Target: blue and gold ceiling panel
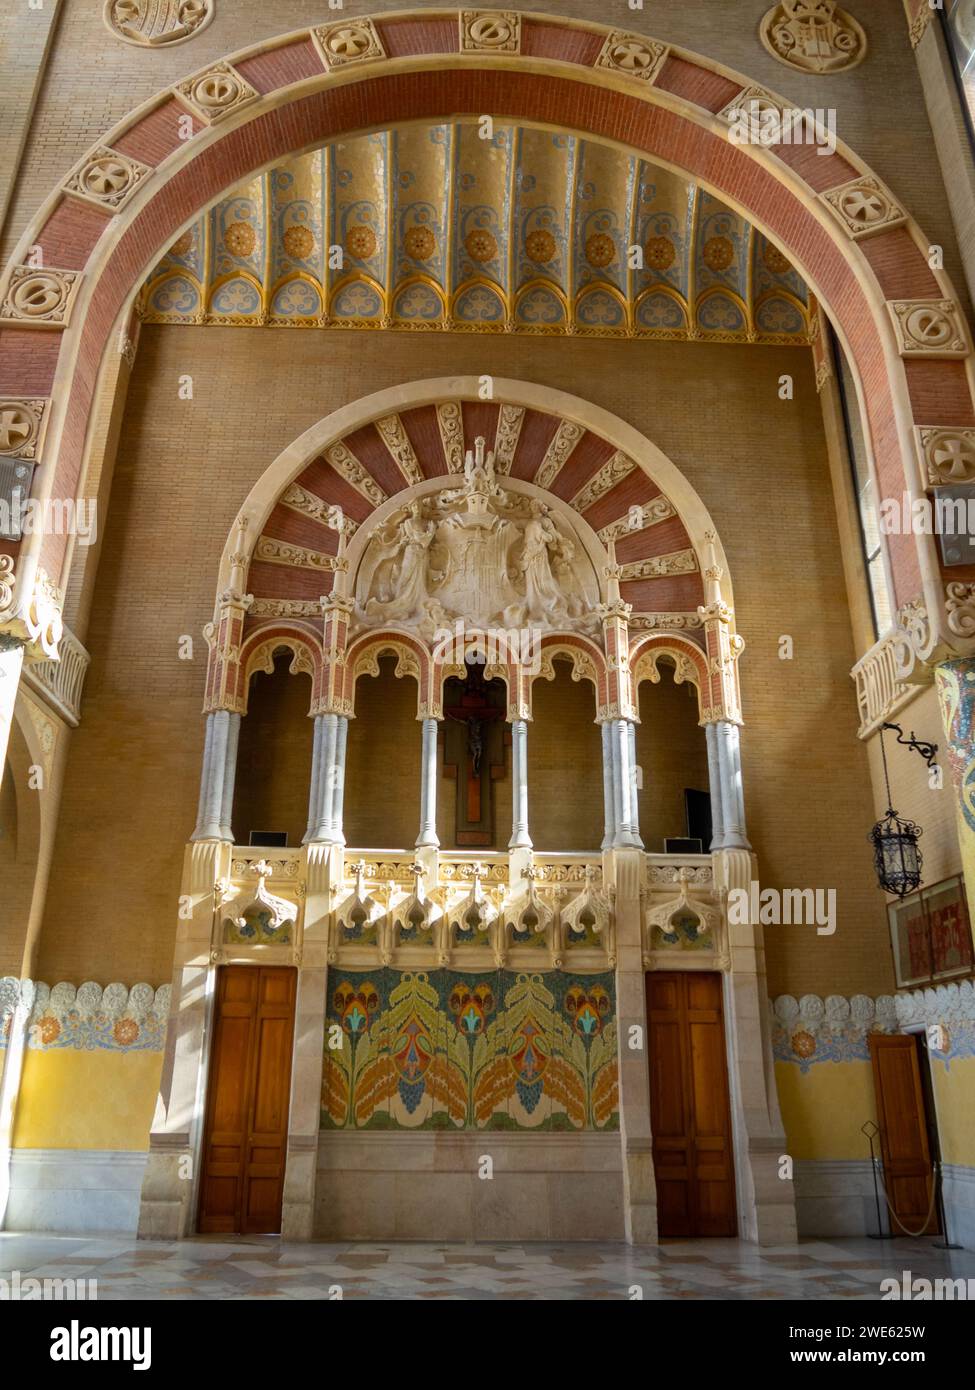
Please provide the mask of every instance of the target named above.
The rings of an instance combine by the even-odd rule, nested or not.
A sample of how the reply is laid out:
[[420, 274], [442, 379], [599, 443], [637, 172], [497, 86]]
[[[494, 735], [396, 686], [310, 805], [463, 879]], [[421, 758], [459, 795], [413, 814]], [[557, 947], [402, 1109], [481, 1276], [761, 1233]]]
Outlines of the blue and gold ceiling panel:
[[460, 120], [446, 124], [413, 124], [343, 140], [288, 160], [234, 189], [178, 238], [148, 278], [138, 305], [145, 322], [379, 328], [410, 330], [652, 337], [808, 345], [815, 306], [802, 279], [785, 255], [737, 213], [680, 175], [599, 142], [503, 121]]

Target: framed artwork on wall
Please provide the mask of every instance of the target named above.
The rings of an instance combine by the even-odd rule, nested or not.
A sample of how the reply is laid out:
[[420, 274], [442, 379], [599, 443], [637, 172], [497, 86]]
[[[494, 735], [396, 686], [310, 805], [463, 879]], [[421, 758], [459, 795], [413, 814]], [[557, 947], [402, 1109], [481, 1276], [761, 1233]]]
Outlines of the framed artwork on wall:
[[889, 906], [888, 910], [896, 983], [898, 988], [915, 988], [970, 975], [973, 971], [972, 940], [963, 877], [959, 875], [922, 889]]

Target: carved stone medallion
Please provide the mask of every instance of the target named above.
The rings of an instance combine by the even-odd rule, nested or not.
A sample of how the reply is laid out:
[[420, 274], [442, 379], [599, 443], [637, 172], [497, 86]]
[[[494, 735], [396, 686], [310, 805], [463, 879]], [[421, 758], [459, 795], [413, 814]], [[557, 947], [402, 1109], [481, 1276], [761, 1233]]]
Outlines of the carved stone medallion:
[[783, 0], [766, 13], [760, 24], [760, 37], [765, 48], [782, 63], [804, 71], [823, 74], [846, 70], [859, 64], [867, 54], [867, 40], [864, 30], [855, 18], [839, 7], [835, 0]]
[[106, 0], [103, 12], [104, 21], [112, 34], [125, 42], [142, 47], [156, 47], [184, 42], [198, 33], [212, 20], [215, 10], [215, 0]]

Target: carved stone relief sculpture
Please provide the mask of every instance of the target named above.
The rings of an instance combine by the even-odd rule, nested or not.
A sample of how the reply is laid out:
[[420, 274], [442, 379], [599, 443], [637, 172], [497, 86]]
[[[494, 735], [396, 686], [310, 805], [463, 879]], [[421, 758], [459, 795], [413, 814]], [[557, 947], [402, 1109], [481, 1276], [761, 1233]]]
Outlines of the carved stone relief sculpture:
[[866, 56], [867, 42], [864, 30], [855, 18], [839, 7], [835, 0], [783, 0], [764, 15], [760, 27], [760, 37], [765, 48], [781, 62], [800, 70], [822, 74], [844, 70], [856, 66]]
[[356, 618], [359, 625], [371, 626], [388, 621], [414, 626], [427, 639], [459, 617], [473, 627], [595, 628], [598, 593], [594, 568], [576, 541], [568, 535], [545, 502], [502, 487], [496, 480], [493, 453], [485, 453], [484, 439], [477, 439], [475, 450], [467, 454], [462, 485], [411, 502], [393, 514], [371, 539], [363, 555], [356, 582]]

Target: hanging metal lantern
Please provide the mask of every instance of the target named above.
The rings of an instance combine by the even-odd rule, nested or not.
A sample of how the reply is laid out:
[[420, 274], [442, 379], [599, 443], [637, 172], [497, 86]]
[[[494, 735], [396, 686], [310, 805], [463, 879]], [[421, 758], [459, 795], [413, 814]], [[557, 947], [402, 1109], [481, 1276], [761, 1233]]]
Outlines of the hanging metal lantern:
[[875, 866], [879, 883], [883, 890], [902, 899], [921, 884], [923, 858], [917, 841], [923, 832], [914, 822], [900, 818], [895, 810], [888, 808], [886, 817], [875, 825], [870, 834], [874, 849]]
[[938, 745], [915, 740], [913, 733], [905, 740], [901, 726], [885, 722], [880, 729], [882, 757], [888, 805], [886, 816], [873, 827], [869, 837], [873, 845], [875, 867], [880, 887], [888, 893], [903, 898], [918, 888], [922, 879], [923, 857], [917, 842], [924, 831], [915, 822], [900, 818], [892, 804], [883, 732], [890, 728], [898, 733], [898, 742], [915, 749], [932, 766]]

